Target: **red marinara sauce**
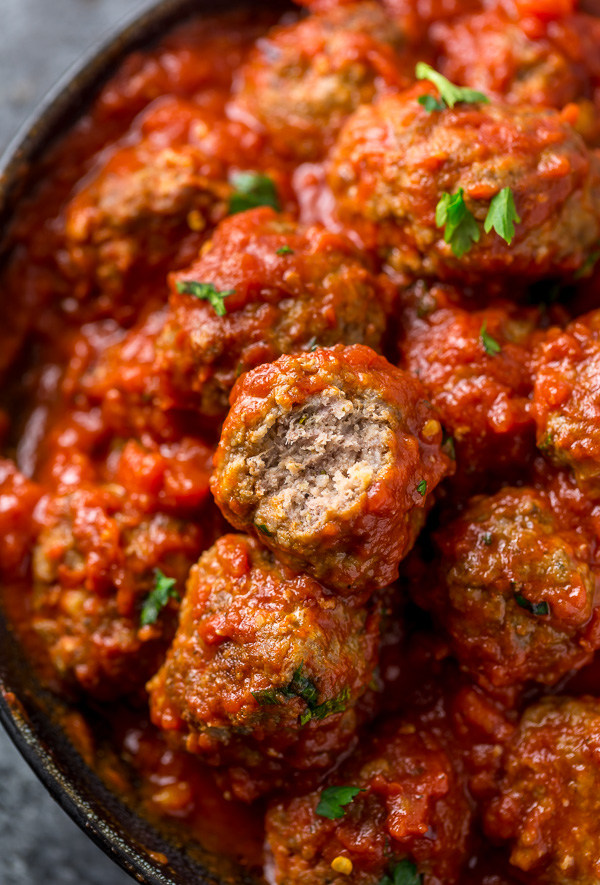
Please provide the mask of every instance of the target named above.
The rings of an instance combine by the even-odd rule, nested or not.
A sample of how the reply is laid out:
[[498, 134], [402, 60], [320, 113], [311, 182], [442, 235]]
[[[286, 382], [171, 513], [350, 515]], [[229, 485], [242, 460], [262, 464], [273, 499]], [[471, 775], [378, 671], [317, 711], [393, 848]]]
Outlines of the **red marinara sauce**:
[[514, 885], [596, 885], [600, 879], [600, 742], [599, 446], [600, 210], [600, 18], [570, 0], [428, 3], [417, 0], [324, 0], [276, 16], [258, 10], [186, 22], [146, 51], [133, 52], [39, 169], [39, 182], [14, 219], [0, 305], [0, 566], [2, 605], [44, 682], [70, 703], [64, 731], [104, 780], [142, 813], [278, 885]]

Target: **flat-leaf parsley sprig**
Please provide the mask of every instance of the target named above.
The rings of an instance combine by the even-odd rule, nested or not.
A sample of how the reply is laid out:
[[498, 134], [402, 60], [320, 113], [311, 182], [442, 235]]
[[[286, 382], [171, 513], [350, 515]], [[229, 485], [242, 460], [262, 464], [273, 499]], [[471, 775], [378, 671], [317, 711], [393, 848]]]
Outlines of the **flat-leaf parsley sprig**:
[[236, 293], [234, 289], [224, 290], [218, 291], [213, 283], [202, 282], [190, 280], [183, 281], [178, 281], [176, 285], [177, 291], [181, 294], [189, 294], [200, 300], [205, 300], [209, 302], [219, 317], [225, 316], [227, 311], [224, 299]]
[[[461, 258], [480, 240], [481, 234], [476, 218], [465, 203], [463, 187], [454, 193], [443, 192], [437, 204], [435, 219], [437, 228], [444, 228], [444, 241], [450, 245], [453, 253], [456, 257]], [[492, 198], [484, 222], [484, 229], [487, 234], [493, 230], [510, 246], [515, 235], [515, 223], [520, 223], [521, 219], [517, 212], [513, 194], [510, 187], [505, 187]]]
[[416, 66], [415, 75], [418, 80], [428, 80], [436, 86], [439, 92], [441, 100], [436, 100], [433, 96], [427, 95], [419, 97], [418, 102], [429, 112], [443, 110], [447, 107], [452, 108], [458, 103], [489, 103], [489, 99], [485, 94], [469, 88], [457, 86], [429, 65], [420, 61]]

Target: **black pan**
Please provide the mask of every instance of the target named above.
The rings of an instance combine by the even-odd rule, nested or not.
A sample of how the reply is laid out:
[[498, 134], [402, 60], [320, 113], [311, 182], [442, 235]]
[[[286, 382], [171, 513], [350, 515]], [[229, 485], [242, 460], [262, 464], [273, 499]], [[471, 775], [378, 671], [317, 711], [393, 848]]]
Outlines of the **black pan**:
[[[60, 724], [68, 713], [68, 706], [41, 686], [9, 626], [0, 606], [0, 720], [19, 751], [54, 798], [81, 828], [114, 860], [140, 882], [151, 885], [214, 885], [257, 882], [249, 874], [229, 859], [204, 850], [195, 843], [186, 842], [176, 831], [160, 830], [127, 807], [102, 782], [86, 764], [64, 732]], [[85, 58], [66, 74], [42, 103], [0, 160], [0, 257], [7, 247], [8, 231], [21, 199], [33, 186], [39, 165], [51, 144], [75, 122], [119, 62], [131, 51], [149, 44], [187, 16], [229, 11], [240, 5], [240, 0], [221, 0], [217, 8], [207, 0], [162, 0], [148, 12], [132, 19], [100, 45], [92, 48]], [[167, 857], [168, 863], [159, 863], [154, 856], [156, 852]]]

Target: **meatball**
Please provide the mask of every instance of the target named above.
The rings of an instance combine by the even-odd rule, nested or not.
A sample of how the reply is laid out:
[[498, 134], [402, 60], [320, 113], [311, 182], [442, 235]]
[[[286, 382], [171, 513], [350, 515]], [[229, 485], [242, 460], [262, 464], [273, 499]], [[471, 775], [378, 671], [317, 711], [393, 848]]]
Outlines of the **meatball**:
[[511, 864], [533, 876], [532, 881], [549, 885], [595, 885], [600, 879], [600, 702], [592, 697], [572, 698], [558, 696], [546, 698], [529, 708], [522, 717], [519, 728], [506, 752], [499, 794], [490, 804], [485, 819], [486, 831], [494, 839], [511, 841]]
[[107, 700], [139, 690], [158, 667], [175, 629], [176, 606], [172, 601], [153, 623], [142, 623], [141, 613], [144, 603], [157, 584], [158, 570], [176, 581], [165, 602], [180, 590], [191, 566], [205, 545], [202, 531], [196, 524], [160, 513], [142, 513], [131, 506], [125, 487], [111, 484], [103, 486], [82, 485], [70, 493], [46, 497], [40, 503], [38, 518], [41, 528], [33, 554], [34, 597], [33, 602], [33, 625], [48, 651], [51, 663], [65, 688], [80, 688], [94, 697]]
[[[220, 224], [208, 250], [190, 267], [172, 276], [169, 316], [158, 342], [158, 365], [172, 403], [199, 409], [203, 415], [225, 417], [229, 394], [237, 377], [244, 371], [288, 353], [341, 343], [363, 343], [380, 350], [387, 312], [392, 302], [393, 288], [385, 278], [372, 276], [354, 246], [345, 237], [330, 233], [320, 226], [301, 228], [286, 216], [278, 216], [272, 209], [262, 208], [235, 215]], [[190, 281], [200, 282], [228, 295], [222, 298], [224, 315], [220, 316], [212, 304], [185, 291]]]
[[399, 54], [404, 42], [402, 32], [377, 2], [361, 2], [313, 15], [302, 21], [272, 30], [267, 37], [261, 39], [242, 70], [236, 101], [242, 113], [249, 114], [265, 129], [274, 148], [283, 155], [300, 161], [318, 159], [331, 144], [346, 117], [361, 104], [370, 102], [376, 94], [386, 88], [396, 88], [408, 85], [406, 74], [411, 65]]
[[241, 126], [213, 118], [195, 105], [182, 99], [168, 97], [157, 101], [141, 114], [130, 133], [107, 154], [103, 154], [81, 189], [72, 197], [65, 210], [65, 232], [69, 257], [68, 269], [81, 286], [96, 284], [102, 289], [114, 292], [124, 288], [131, 270], [152, 269], [166, 261], [180, 263], [191, 241], [197, 247], [205, 232], [226, 214], [231, 188], [228, 182], [229, 163], [241, 162], [249, 140]]
[[[585, 124], [585, 118], [595, 112], [592, 100], [600, 79], [600, 23], [597, 18], [584, 14], [570, 15], [553, 22], [540, 22], [533, 28], [530, 21], [516, 20], [500, 9], [490, 9], [450, 21], [437, 23], [432, 30], [433, 42], [441, 52], [440, 69], [452, 82], [474, 88], [512, 104], [562, 108], [570, 102], [581, 102], [581, 124]], [[598, 136], [597, 123], [593, 128]]]
[[[431, 728], [426, 725], [392, 719], [363, 745], [327, 782], [327, 787], [298, 797], [275, 800], [270, 806], [266, 819], [267, 840], [274, 862], [273, 881], [279, 885], [326, 885], [342, 885], [349, 880], [366, 885], [377, 885], [385, 881], [417, 881], [417, 868], [427, 885], [442, 881], [448, 884], [458, 882], [466, 857], [466, 844], [471, 815], [464, 790], [449, 757]], [[337, 785], [352, 786], [358, 791], [336, 820], [320, 815], [319, 803]], [[397, 864], [406, 874], [406, 878], [393, 878]]]
[[232, 408], [224, 424], [210, 487], [223, 514], [236, 528], [251, 531], [298, 571], [305, 571], [344, 594], [359, 593], [388, 585], [397, 577], [398, 564], [411, 547], [425, 519], [435, 486], [453, 469], [452, 461], [441, 451], [442, 428], [418, 381], [395, 367], [363, 345], [318, 350], [309, 354], [283, 357], [242, 377], [232, 392]]
[[430, 587], [419, 586], [414, 589], [415, 601], [432, 610], [448, 632], [457, 658], [474, 678], [498, 686], [515, 685], [530, 680], [552, 685], [570, 670], [582, 666], [590, 660], [594, 649], [600, 644], [600, 630], [594, 607], [596, 576], [589, 564], [592, 556], [591, 541], [565, 524], [543, 494], [532, 489], [507, 487], [492, 497], [478, 496], [471, 500], [461, 517], [436, 533], [435, 544], [440, 554], [438, 577]]
[[[379, 634], [377, 608], [354, 607], [340, 601], [328, 590], [309, 577], [292, 572], [251, 537], [227, 534], [203, 555], [191, 571], [176, 636], [165, 663], [149, 685], [153, 721], [161, 728], [185, 734], [185, 748], [204, 757], [211, 764], [248, 769], [247, 779], [234, 778], [234, 791], [247, 800], [285, 777], [284, 763], [298, 770], [325, 769], [350, 745], [357, 726], [356, 703], [371, 681], [376, 663]], [[252, 771], [267, 762], [267, 773]]]
[[572, 322], [564, 331], [557, 328], [549, 330], [546, 340], [538, 347], [534, 364], [536, 370], [533, 407], [537, 428], [537, 443], [545, 455], [558, 465], [570, 467], [578, 484], [586, 493], [596, 499], [600, 496], [600, 311], [595, 311]]
[[531, 350], [541, 316], [537, 308], [519, 308], [510, 303], [499, 301], [481, 310], [466, 310], [454, 289], [440, 284], [426, 285], [420, 282], [404, 295], [403, 329], [399, 345], [401, 367], [417, 376], [423, 385], [430, 400], [439, 412], [445, 430], [452, 436], [456, 452], [459, 473], [478, 471], [497, 471], [499, 466], [521, 466], [534, 451], [534, 423], [530, 411], [529, 397], [532, 391]]
[[[579, 269], [595, 247], [600, 236], [600, 160], [557, 111], [486, 104], [458, 106], [430, 113], [417, 102], [420, 97], [436, 94], [431, 87], [420, 84], [400, 95], [384, 97], [373, 105], [359, 109], [347, 122], [330, 157], [328, 177], [335, 196], [340, 222], [357, 228], [366, 245], [375, 248], [396, 269], [413, 275], [476, 280], [499, 274], [530, 280], [551, 274], [568, 274]], [[479, 242], [446, 243], [436, 223], [436, 209], [446, 195], [461, 195]], [[516, 224], [514, 238], [509, 246], [494, 230], [484, 233], [484, 225], [493, 197], [510, 187], [521, 222]]]

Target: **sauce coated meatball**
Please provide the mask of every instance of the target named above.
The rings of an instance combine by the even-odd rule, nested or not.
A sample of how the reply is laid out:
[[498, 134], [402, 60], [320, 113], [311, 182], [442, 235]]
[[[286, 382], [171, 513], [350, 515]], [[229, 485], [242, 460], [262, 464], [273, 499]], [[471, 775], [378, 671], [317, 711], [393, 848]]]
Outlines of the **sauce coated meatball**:
[[204, 535], [199, 525], [160, 513], [141, 513], [129, 504], [126, 489], [116, 484], [82, 486], [70, 493], [46, 496], [40, 503], [36, 517], [41, 528], [33, 554], [33, 626], [45, 647], [58, 677], [68, 687], [79, 686], [90, 695], [107, 700], [139, 690], [159, 665], [175, 629], [175, 608], [172, 603], [154, 624], [144, 626], [141, 622], [142, 605], [156, 583], [156, 568], [175, 579], [180, 590], [191, 565], [204, 547]]
[[295, 568], [303, 570], [347, 595], [386, 586], [397, 577], [398, 563], [409, 550], [423, 524], [434, 487], [452, 470], [452, 462], [442, 451], [442, 428], [418, 381], [395, 367], [366, 347], [359, 345], [320, 350], [304, 355], [282, 357], [276, 362], [254, 370], [239, 381], [232, 394], [232, 407], [224, 425], [211, 482], [212, 492], [225, 517], [237, 528], [251, 531]]
[[565, 330], [551, 329], [545, 341], [539, 346], [535, 360], [536, 379], [533, 402], [537, 429], [537, 443], [543, 453], [555, 463], [572, 469], [578, 485], [595, 500], [600, 496], [600, 311], [595, 311], [572, 322]]
[[454, 83], [471, 87], [514, 105], [531, 105], [561, 109], [570, 102], [580, 102], [580, 119], [576, 125], [585, 136], [598, 137], [598, 126], [593, 119], [599, 113], [592, 100], [600, 79], [600, 23], [597, 18], [582, 13], [544, 22], [530, 18], [519, 20], [497, 8], [487, 10], [434, 25], [432, 32], [433, 41], [441, 51], [440, 70]]
[[531, 350], [541, 312], [535, 308], [520, 308], [510, 303], [498, 301], [492, 306], [479, 310], [470, 310], [462, 306], [460, 295], [448, 286], [437, 284], [428, 287], [420, 282], [404, 295], [403, 330], [400, 341], [401, 367], [418, 376], [430, 400], [438, 411], [445, 430], [453, 437], [459, 472], [488, 470], [496, 471], [500, 465], [521, 465], [534, 450], [534, 423], [531, 415], [529, 398], [532, 391]]
[[78, 287], [93, 285], [117, 293], [129, 282], [128, 271], [155, 268], [167, 260], [176, 266], [195, 242], [196, 247], [203, 236], [225, 214], [232, 189], [228, 182], [229, 164], [243, 161], [244, 147], [252, 136], [244, 133], [241, 124], [232, 124], [214, 118], [192, 103], [170, 97], [156, 101], [138, 119], [131, 132], [107, 154], [102, 154], [96, 168], [65, 208], [65, 229], [69, 260], [68, 271], [75, 277]]
[[594, 607], [597, 577], [589, 564], [592, 556], [591, 540], [566, 526], [545, 496], [529, 488], [505, 488], [492, 497], [478, 496], [471, 501], [461, 517], [437, 533], [435, 543], [441, 555], [438, 581], [425, 590], [422, 585], [414, 590], [415, 601], [431, 609], [449, 633], [454, 650], [461, 663], [476, 679], [482, 678], [497, 686], [514, 685], [530, 680], [552, 685], [570, 670], [585, 665], [600, 642], [600, 633]]
[[[380, 350], [393, 292], [390, 282], [369, 272], [363, 258], [350, 241], [319, 226], [304, 228], [266, 207], [235, 215], [220, 224], [210, 245], [193, 265], [172, 276], [169, 314], [158, 344], [158, 366], [173, 403], [191, 407], [208, 416], [224, 417], [228, 409], [228, 397], [237, 377], [243, 372], [288, 353], [300, 352], [315, 346], [362, 343]], [[222, 298], [224, 315], [219, 316], [211, 303], [179, 290], [191, 281], [209, 284], [218, 292], [230, 293]]]
[[600, 879], [600, 701], [590, 697], [578, 699], [558, 696], [544, 699], [527, 710], [506, 752], [499, 796], [492, 801], [486, 816], [486, 831], [494, 840], [509, 840], [511, 844], [511, 863], [520, 870], [528, 872], [533, 878], [527, 880], [550, 885], [595, 885]]
[[259, 41], [253, 54], [242, 70], [237, 102], [244, 114], [250, 114], [266, 131], [275, 149], [285, 156], [301, 160], [318, 159], [331, 144], [344, 119], [361, 104], [370, 102], [376, 94], [386, 88], [407, 86], [406, 73], [409, 67], [400, 53], [404, 42], [401, 30], [376, 2], [363, 2], [329, 10], [294, 24], [276, 29]]
[[[377, 658], [379, 634], [377, 608], [354, 607], [342, 602], [315, 580], [291, 571], [251, 537], [230, 534], [220, 538], [191, 571], [181, 612], [179, 627], [165, 664], [149, 685], [153, 720], [160, 728], [185, 734], [185, 747], [211, 763], [250, 770], [247, 781], [233, 779], [233, 787], [240, 798], [251, 798], [247, 791], [259, 792], [285, 777], [282, 762], [295, 770], [325, 769], [351, 744], [357, 725], [356, 703], [371, 681]], [[265, 772], [252, 780], [252, 771], [263, 763]]]
[[[470, 811], [460, 780], [439, 740], [427, 726], [391, 719], [326, 783], [327, 789], [340, 784], [361, 789], [336, 820], [319, 815], [317, 809], [323, 788], [296, 798], [281, 799], [272, 803], [267, 815], [267, 841], [274, 860], [274, 880], [277, 885], [342, 885], [348, 881], [369, 885], [390, 881], [424, 882], [428, 885], [442, 881], [449, 885], [458, 881], [466, 855], [466, 833], [469, 827]], [[398, 864], [407, 878], [393, 878]], [[350, 862], [350, 867], [340, 865], [340, 857]]]
[[[375, 247], [394, 268], [411, 274], [456, 279], [479, 279], [496, 273], [530, 279], [578, 270], [600, 238], [600, 160], [557, 111], [489, 104], [469, 105], [428, 113], [418, 102], [418, 98], [435, 93], [427, 86], [419, 85], [400, 95], [388, 96], [358, 110], [347, 122], [332, 153], [329, 168], [329, 181], [335, 195], [340, 221], [358, 229], [367, 246]], [[475, 218], [480, 239], [458, 258], [436, 224], [436, 207], [445, 194], [458, 194], [462, 188], [465, 205]], [[510, 186], [521, 222], [516, 225], [514, 238], [509, 246], [494, 230], [484, 233], [484, 223], [492, 199], [505, 188]]]

